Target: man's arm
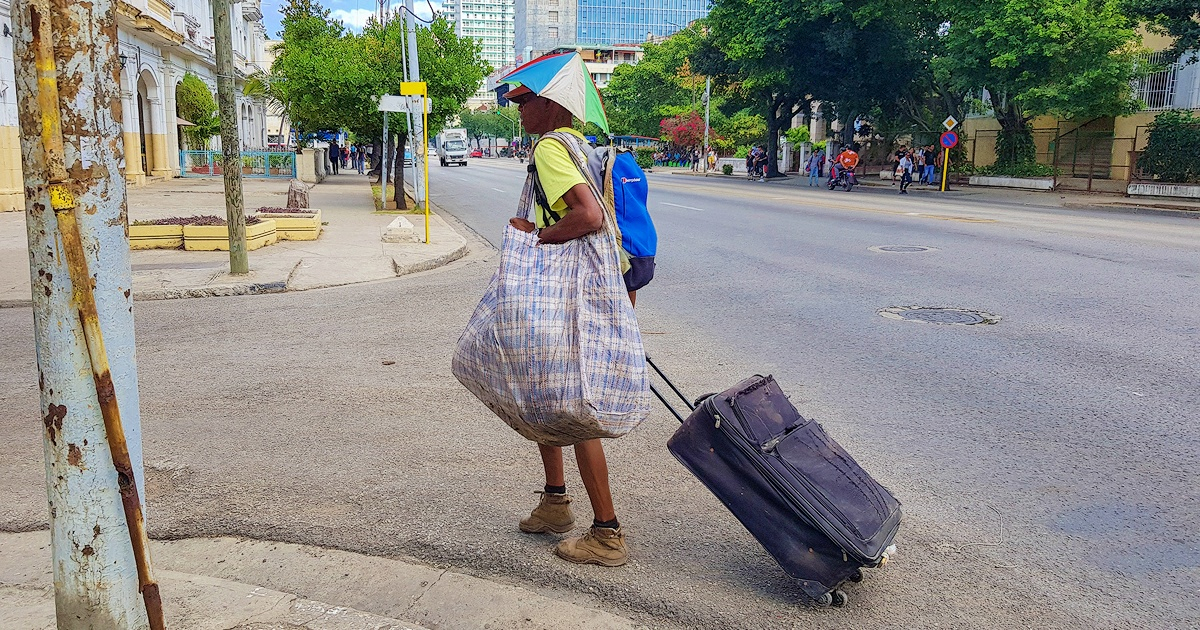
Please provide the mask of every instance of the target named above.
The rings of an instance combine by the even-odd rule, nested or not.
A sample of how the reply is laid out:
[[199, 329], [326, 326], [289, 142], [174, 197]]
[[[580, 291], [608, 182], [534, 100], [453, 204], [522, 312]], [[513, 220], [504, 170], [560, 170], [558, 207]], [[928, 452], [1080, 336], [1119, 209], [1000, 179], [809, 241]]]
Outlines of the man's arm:
[[[539, 231], [539, 243], [557, 244], [566, 242], [596, 231], [602, 227], [604, 214], [587, 184], [581, 183], [575, 185], [564, 194], [562, 198], [569, 210], [564, 217], [549, 227]], [[534, 223], [518, 218], [512, 218], [509, 223], [524, 232], [532, 232], [535, 228]]]

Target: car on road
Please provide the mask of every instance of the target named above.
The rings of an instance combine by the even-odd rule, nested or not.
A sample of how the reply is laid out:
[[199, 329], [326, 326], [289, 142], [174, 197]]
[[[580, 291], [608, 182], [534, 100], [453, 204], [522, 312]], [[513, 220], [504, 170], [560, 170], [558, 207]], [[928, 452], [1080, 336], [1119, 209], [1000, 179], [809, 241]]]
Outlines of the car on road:
[[469, 157], [474, 158], [483, 158], [483, 153], [481, 149], [476, 148], [470, 152]]

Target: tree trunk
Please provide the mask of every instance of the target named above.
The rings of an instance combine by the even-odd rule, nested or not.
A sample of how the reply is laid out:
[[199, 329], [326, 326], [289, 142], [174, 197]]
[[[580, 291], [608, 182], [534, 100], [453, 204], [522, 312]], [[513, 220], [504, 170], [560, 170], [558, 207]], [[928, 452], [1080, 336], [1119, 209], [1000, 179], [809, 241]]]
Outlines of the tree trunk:
[[372, 163], [370, 169], [367, 174], [369, 178], [373, 183], [379, 181], [382, 168], [382, 162], [381, 158], [384, 150], [382, 137], [372, 142]]
[[1001, 127], [996, 143], [996, 165], [1002, 167], [1036, 162], [1036, 149], [1027, 120], [1016, 103], [1010, 99], [1005, 102], [995, 94], [989, 93], [994, 114]]
[[404, 192], [404, 152], [407, 138], [405, 134], [399, 134], [396, 144], [396, 151], [394, 161], [394, 197], [396, 204], [396, 208], [400, 210], [407, 210], [406, 196]]

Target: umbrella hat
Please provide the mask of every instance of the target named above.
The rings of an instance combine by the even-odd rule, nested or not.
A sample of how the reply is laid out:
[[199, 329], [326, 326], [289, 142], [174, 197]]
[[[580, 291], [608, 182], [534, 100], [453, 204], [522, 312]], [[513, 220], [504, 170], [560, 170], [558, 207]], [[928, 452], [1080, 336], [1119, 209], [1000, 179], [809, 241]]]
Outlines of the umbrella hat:
[[607, 133], [609, 128], [600, 94], [578, 51], [541, 57], [519, 67], [501, 79], [503, 83], [524, 86], [536, 94], [560, 104], [581, 121], [594, 123]]

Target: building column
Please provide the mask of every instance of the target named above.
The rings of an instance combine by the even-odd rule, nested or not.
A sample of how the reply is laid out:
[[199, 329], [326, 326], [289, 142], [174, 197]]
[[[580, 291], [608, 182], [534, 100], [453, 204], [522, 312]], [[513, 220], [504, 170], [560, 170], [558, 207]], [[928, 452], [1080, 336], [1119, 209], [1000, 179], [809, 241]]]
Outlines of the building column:
[[125, 176], [127, 184], [136, 187], [145, 185], [145, 175], [141, 163], [141, 148], [137, 112], [137, 93], [133, 91], [123, 90], [121, 94], [123, 110], [122, 115], [122, 124], [125, 153]]
[[167, 140], [165, 132], [167, 128], [162, 100], [156, 95], [150, 95], [147, 100], [150, 109], [151, 131], [147, 139], [149, 155], [148, 165], [151, 176], [169, 178], [174, 175], [170, 165], [170, 161], [167, 154]]
[[180, 146], [176, 112], [177, 106], [175, 94], [176, 82], [176, 74], [172, 66], [168, 65], [163, 68], [163, 94], [165, 126], [166, 152], [166, 160], [170, 173], [167, 177], [176, 177], [180, 175], [181, 167], [179, 160]]

